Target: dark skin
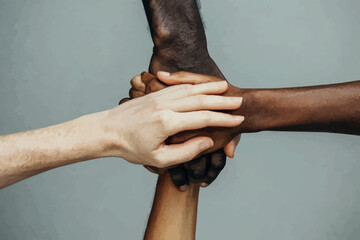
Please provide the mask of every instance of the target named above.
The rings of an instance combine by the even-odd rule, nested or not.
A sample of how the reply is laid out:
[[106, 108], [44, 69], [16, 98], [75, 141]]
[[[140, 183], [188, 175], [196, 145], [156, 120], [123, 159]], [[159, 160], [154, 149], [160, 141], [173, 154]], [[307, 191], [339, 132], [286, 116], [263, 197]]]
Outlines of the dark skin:
[[[214, 147], [208, 151], [213, 151], [222, 147], [234, 136], [240, 133], [248, 133], [268, 130], [273, 131], [296, 131], [340, 133], [347, 134], [360, 135], [360, 81], [353, 81], [344, 83], [316, 86], [275, 89], [243, 89], [230, 85], [228, 91], [222, 94], [226, 96], [239, 96], [243, 97], [242, 107], [229, 113], [244, 116], [245, 120], [242, 124], [234, 128], [207, 128], [197, 131], [183, 132], [173, 137], [173, 142], [182, 142], [193, 136], [210, 136], [215, 142]], [[171, 83], [185, 83], [198, 84], [211, 81], [219, 81], [215, 77], [190, 73], [181, 72], [174, 73], [169, 77], [160, 77], [164, 82]], [[169, 86], [161, 82], [154, 76], [147, 73], [142, 73], [142, 80], [146, 86], [146, 94]]]
[[[143, 2], [152, 37], [154, 43], [153, 54], [150, 63], [149, 72], [155, 74], [159, 71], [186, 71], [205, 74], [215, 76], [219, 79], [224, 80], [225, 78], [217, 66], [208, 53], [205, 33], [198, 7], [196, 0], [143, 0]], [[215, 152], [206, 154], [185, 164], [169, 169], [174, 184], [184, 190], [184, 186], [188, 186], [189, 182], [202, 183], [202, 186], [207, 186], [213, 182], [224, 167], [226, 162], [226, 155], [222, 149], [219, 149]], [[130, 96], [136, 96], [136, 92], [130, 90]], [[173, 140], [169, 138], [168, 142], [171, 143]]]

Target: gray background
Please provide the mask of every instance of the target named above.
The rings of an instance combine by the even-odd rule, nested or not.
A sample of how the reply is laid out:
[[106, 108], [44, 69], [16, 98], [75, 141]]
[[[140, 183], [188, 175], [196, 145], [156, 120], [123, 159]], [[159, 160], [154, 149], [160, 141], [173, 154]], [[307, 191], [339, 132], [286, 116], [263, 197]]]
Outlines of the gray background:
[[[152, 45], [141, 0], [0, 0], [0, 134], [4, 134], [38, 128], [62, 122], [89, 113], [113, 107], [128, 92], [130, 79], [135, 74], [147, 69]], [[251, 135], [244, 135], [234, 160], [230, 160], [218, 180], [209, 188], [201, 191], [199, 206], [197, 238], [202, 239], [328, 239], [360, 239], [360, 160], [360, 137], [331, 134], [265, 132]], [[279, 87], [311, 85], [360, 79], [360, 1], [356, 0], [226, 0], [222, 1], [202, 0], [202, 14], [205, 21], [210, 53], [231, 83], [244, 87]], [[120, 159], [99, 159], [56, 169], [31, 178], [0, 191], [0, 239], [141, 239], [150, 209], [157, 177], [139, 166], [133, 166]]]

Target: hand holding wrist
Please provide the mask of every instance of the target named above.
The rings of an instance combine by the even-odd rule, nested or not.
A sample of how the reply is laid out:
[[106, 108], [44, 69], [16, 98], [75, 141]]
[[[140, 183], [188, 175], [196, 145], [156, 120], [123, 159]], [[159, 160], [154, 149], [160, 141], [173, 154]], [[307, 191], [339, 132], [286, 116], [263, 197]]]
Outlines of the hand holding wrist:
[[[179, 145], [166, 145], [165, 141], [168, 137], [185, 130], [198, 129], [210, 126], [233, 127], [239, 125], [242, 121], [242, 117], [229, 115], [223, 113], [208, 111], [204, 109], [215, 110], [226, 109], [231, 110], [239, 107], [241, 103], [240, 98], [229, 98], [225, 97], [208, 95], [209, 94], [220, 94], [226, 91], [228, 84], [224, 81], [204, 84], [198, 85], [187, 85], [184, 92], [184, 86], [174, 86], [130, 101], [110, 110], [106, 121], [104, 122], [107, 129], [113, 129], [113, 138], [111, 147], [108, 152], [108, 156], [113, 156], [122, 157], [133, 163], [161, 167], [165, 167], [191, 160], [205, 150], [212, 146], [212, 142], [210, 138], [205, 136], [201, 136], [193, 138]], [[211, 146], [205, 146], [201, 143], [211, 142]]]

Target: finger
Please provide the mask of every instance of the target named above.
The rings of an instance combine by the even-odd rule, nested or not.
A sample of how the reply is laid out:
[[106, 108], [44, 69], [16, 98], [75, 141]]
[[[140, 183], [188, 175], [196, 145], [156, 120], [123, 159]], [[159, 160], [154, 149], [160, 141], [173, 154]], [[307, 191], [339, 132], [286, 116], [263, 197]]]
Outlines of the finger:
[[174, 100], [163, 103], [165, 107], [177, 112], [184, 112], [202, 110], [232, 110], [237, 109], [241, 106], [243, 98], [239, 97], [227, 97], [212, 95], [195, 95], [197, 96], [192, 96], [179, 100]]
[[206, 154], [188, 162], [184, 163], [184, 166], [187, 171], [187, 175], [190, 182], [199, 183], [200, 183], [206, 180], [207, 164], [208, 160], [210, 156], [209, 154]]
[[146, 94], [159, 91], [160, 90], [167, 87], [169, 86], [161, 82], [155, 78], [154, 78], [146, 84]]
[[208, 168], [206, 180], [202, 183], [201, 184], [202, 187], [206, 187], [212, 183], [218, 176], [222, 170], [225, 166], [226, 162], [226, 156], [222, 148], [219, 150], [210, 154], [210, 162]]
[[145, 85], [149, 83], [152, 79], [156, 78], [155, 76], [147, 72], [142, 72], [141, 75], [141, 79], [142, 81]]
[[141, 75], [137, 75], [131, 79], [131, 84], [133, 89], [134, 88], [136, 90], [143, 92], [145, 92], [146, 88], [146, 86], [144, 82], [142, 80]]
[[202, 74], [199, 74], [181, 71], [182, 72], [176, 72], [171, 74], [167, 72], [159, 71], [157, 74], [158, 79], [163, 82], [169, 85], [182, 84], [186, 83], [189, 84], [197, 84], [211, 82], [217, 81], [221, 81], [221, 79], [217, 78], [216, 77]]
[[175, 134], [186, 130], [190, 130], [199, 129], [207, 127], [235, 127], [241, 124], [244, 120], [243, 116], [232, 115], [224, 113], [219, 112], [205, 111], [193, 111], [195, 112], [177, 113], [173, 113], [169, 115], [168, 121], [166, 121], [164, 134], [171, 136]]
[[155, 155], [156, 153], [159, 162], [159, 166], [164, 167], [168, 167], [176, 164], [180, 164], [191, 160], [205, 151], [212, 147], [214, 143], [210, 137], [196, 137], [179, 144], [164, 145], [160, 148], [155, 151]]
[[145, 95], [145, 93], [141, 91], [139, 91], [133, 88], [132, 87], [129, 91], [129, 96], [132, 98], [137, 98]]
[[231, 158], [233, 158], [235, 153], [236, 148], [240, 140], [241, 136], [241, 134], [240, 134], [235, 137], [228, 143], [224, 146], [224, 151], [227, 156]]
[[119, 105], [124, 103], [132, 99], [128, 98], [123, 98], [119, 103]]
[[183, 165], [180, 165], [177, 167], [169, 169], [169, 172], [173, 182], [175, 186], [179, 188], [182, 191], [184, 191], [188, 189], [189, 182], [188, 180], [186, 171]]
[[156, 96], [161, 96], [169, 100], [173, 99], [173, 100], [182, 98], [201, 94], [212, 95], [218, 95], [224, 93], [228, 88], [228, 83], [225, 81], [217, 81], [219, 82], [205, 83], [197, 85], [189, 85], [191, 84], [181, 85], [171, 86], [164, 89], [155, 93], [153, 93], [155, 97]]

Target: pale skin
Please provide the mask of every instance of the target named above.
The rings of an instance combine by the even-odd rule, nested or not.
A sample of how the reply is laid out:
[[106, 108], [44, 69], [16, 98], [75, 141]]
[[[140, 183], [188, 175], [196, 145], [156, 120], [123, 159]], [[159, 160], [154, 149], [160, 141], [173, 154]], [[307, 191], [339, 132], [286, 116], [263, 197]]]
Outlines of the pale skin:
[[91, 114], [60, 124], [40, 129], [0, 136], [0, 189], [32, 176], [57, 167], [92, 159], [104, 157], [120, 157], [131, 163], [161, 167], [166, 167], [191, 160], [214, 145], [211, 138], [202, 136], [193, 138], [181, 144], [166, 145], [165, 141], [168, 137], [184, 130], [197, 129], [209, 126], [234, 127], [240, 125], [244, 118], [240, 116], [234, 116], [208, 110], [233, 109], [239, 108], [243, 99], [239, 97], [230, 97], [214, 96], [227, 91], [228, 83], [224, 81], [217, 83], [208, 83], [196, 86], [187, 85], [185, 92], [183, 86], [174, 86], [146, 96], [139, 98], [106, 111]]

